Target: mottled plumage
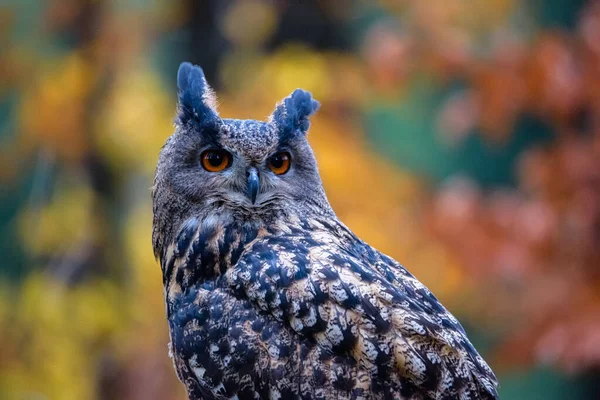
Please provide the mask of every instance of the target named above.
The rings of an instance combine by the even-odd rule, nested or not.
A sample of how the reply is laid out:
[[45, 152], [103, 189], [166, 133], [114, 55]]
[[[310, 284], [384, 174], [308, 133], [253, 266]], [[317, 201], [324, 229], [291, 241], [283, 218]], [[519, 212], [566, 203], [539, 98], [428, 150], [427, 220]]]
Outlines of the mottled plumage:
[[[495, 375], [472, 346], [459, 322], [440, 304], [433, 294], [401, 265], [363, 242], [337, 219], [325, 197], [312, 151], [305, 138], [310, 116], [319, 106], [307, 92], [297, 90], [279, 105], [268, 122], [219, 119], [214, 100], [200, 68], [183, 63], [178, 74], [179, 109], [175, 132], [162, 150], [153, 189], [154, 211], [153, 251], [161, 262], [174, 366], [191, 399], [399, 399], [497, 399]], [[199, 159], [205, 150], [217, 148], [231, 155], [230, 165], [218, 173], [202, 169]], [[284, 151], [291, 156], [291, 168], [279, 176], [267, 168], [271, 156]], [[261, 182], [254, 203], [248, 194], [252, 169]]]

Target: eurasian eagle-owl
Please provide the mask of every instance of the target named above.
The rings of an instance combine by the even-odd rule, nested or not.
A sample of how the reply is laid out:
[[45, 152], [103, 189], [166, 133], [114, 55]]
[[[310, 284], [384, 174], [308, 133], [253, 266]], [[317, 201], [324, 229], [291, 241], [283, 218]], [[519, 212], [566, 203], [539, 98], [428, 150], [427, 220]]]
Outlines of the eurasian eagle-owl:
[[178, 72], [179, 103], [175, 133], [168, 139], [160, 154], [153, 190], [153, 249], [161, 263], [173, 361], [179, 378], [184, 384], [190, 399], [430, 399], [497, 399], [495, 375], [468, 340], [462, 326], [438, 301], [431, 292], [396, 261], [369, 246], [350, 231], [333, 213], [324, 192], [313, 153], [306, 139], [310, 116], [320, 106], [307, 91], [297, 90], [279, 104], [268, 121], [221, 119], [216, 111], [214, 96], [200, 68], [184, 62]]

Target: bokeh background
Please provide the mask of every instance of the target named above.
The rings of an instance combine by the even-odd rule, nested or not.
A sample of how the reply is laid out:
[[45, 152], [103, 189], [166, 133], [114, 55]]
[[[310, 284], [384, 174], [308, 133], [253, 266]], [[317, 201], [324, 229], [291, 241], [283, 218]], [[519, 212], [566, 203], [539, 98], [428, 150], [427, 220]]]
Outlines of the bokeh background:
[[176, 67], [185, 60], [202, 65], [219, 98], [221, 116], [265, 119], [277, 102], [298, 86], [310, 90], [322, 104], [309, 132], [331, 203], [342, 220], [371, 244], [401, 261], [461, 319], [475, 344], [498, 373], [503, 399], [596, 399], [600, 394], [600, 2], [580, 0], [269, 1], [265, 0], [192, 1], [2, 0], [0, 8], [0, 399], [184, 399], [167, 354], [168, 335], [164, 312], [160, 272], [151, 249], [151, 183], [159, 149], [173, 129]]

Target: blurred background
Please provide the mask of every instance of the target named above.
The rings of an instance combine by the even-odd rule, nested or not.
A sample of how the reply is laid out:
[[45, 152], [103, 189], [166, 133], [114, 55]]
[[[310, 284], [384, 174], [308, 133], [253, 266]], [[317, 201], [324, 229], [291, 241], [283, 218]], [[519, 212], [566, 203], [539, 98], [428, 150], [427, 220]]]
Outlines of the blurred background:
[[600, 397], [600, 2], [580, 0], [394, 0], [269, 1], [265, 0], [193, 1], [2, 0], [0, 8], [0, 399], [185, 399], [167, 354], [168, 335], [163, 303], [160, 269], [151, 252], [151, 185], [159, 149], [173, 129], [177, 67], [184, 59], [201, 65], [218, 94], [222, 117], [265, 119], [276, 103], [298, 86], [311, 91], [322, 104], [310, 132], [327, 193], [339, 217], [369, 243], [400, 261], [428, 286], [463, 323], [473, 341], [498, 374], [502, 399], [591, 399]]

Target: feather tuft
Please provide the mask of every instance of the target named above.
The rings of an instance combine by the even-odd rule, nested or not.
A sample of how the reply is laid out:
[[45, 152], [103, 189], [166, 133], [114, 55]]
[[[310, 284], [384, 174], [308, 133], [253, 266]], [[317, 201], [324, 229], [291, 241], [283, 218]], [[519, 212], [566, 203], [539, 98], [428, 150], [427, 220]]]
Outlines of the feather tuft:
[[292, 94], [279, 103], [270, 118], [270, 122], [275, 124], [279, 129], [281, 136], [293, 135], [297, 132], [306, 133], [310, 125], [309, 117], [315, 113], [320, 106], [319, 102], [313, 99], [311, 93], [297, 88]]
[[192, 122], [201, 126], [212, 125], [220, 121], [216, 105], [216, 98], [214, 92], [207, 82], [202, 69], [188, 62], [185, 62], [180, 65], [177, 76], [179, 105], [178, 110], [177, 123], [182, 124]]

